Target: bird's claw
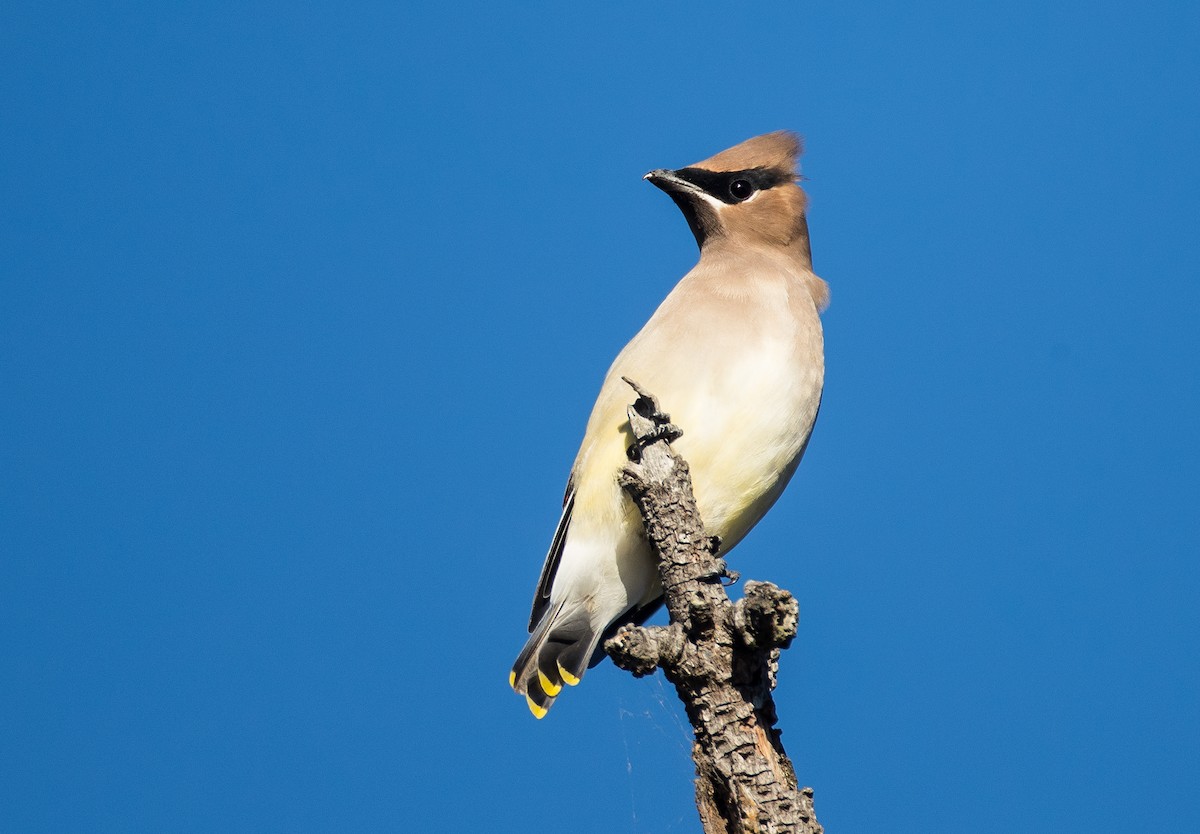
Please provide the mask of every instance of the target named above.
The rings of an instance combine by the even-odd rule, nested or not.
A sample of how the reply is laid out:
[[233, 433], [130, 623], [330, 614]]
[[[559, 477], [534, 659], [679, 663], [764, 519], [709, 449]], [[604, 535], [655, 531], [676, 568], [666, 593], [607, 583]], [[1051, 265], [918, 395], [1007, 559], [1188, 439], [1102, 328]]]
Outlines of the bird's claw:
[[717, 558], [711, 567], [698, 573], [694, 578], [706, 581], [716, 580], [720, 581], [723, 586], [728, 587], [736, 583], [740, 578], [740, 573], [730, 570], [724, 559]]
[[671, 422], [670, 415], [661, 410], [656, 398], [627, 377], [623, 377], [624, 381], [631, 386], [638, 395], [631, 407], [633, 412], [643, 420], [651, 424], [649, 428], [635, 426], [635, 442], [627, 448], [626, 453], [629, 460], [636, 463], [641, 461], [643, 449], [662, 439], [669, 444], [680, 438], [683, 434], [682, 430]]
[[626, 451], [629, 460], [635, 463], [641, 461], [641, 454], [643, 450], [659, 440], [664, 440], [669, 444], [673, 442], [682, 436], [682, 432], [676, 425], [669, 423], [669, 416], [660, 412], [655, 414], [652, 419], [663, 418], [666, 422], [657, 424], [645, 435], [636, 439], [634, 443], [629, 446]]

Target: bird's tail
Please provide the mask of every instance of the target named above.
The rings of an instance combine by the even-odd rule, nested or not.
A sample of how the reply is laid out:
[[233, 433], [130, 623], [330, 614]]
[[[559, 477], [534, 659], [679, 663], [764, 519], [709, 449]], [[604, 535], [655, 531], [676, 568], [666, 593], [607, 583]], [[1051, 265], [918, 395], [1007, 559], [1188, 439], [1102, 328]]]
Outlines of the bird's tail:
[[518, 657], [510, 674], [510, 684], [517, 693], [525, 695], [530, 710], [537, 719], [544, 717], [564, 685], [577, 685], [588, 667], [601, 635], [592, 624], [590, 617], [582, 606], [564, 607], [563, 602], [547, 608]]

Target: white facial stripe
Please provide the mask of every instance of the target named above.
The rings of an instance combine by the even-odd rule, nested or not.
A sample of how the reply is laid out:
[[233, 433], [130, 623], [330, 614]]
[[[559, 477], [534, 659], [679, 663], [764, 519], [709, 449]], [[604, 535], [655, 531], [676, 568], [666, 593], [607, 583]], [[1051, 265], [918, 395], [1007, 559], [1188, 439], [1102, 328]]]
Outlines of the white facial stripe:
[[703, 190], [697, 189], [692, 189], [691, 193], [701, 198], [711, 206], [719, 211], [721, 209], [729, 205], [719, 200]]

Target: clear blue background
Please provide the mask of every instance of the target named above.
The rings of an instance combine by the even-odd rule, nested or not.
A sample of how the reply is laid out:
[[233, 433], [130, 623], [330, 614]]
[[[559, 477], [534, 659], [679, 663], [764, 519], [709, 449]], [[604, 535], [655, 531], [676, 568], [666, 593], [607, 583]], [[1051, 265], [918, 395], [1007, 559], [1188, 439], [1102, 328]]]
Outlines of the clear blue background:
[[1200, 6], [1193, 2], [1007, 2], [474, 4], [8, 3], [0, 17], [0, 831], [695, 831], [688, 732], [670, 687], [599, 666], [540, 723], [505, 686], [581, 428], [606, 365], [695, 258], [694, 243], [674, 205], [639, 178], [649, 168], [689, 164], [757, 133], [788, 127], [804, 133], [816, 271], [831, 283], [826, 403], [805, 463], [777, 508], [735, 553], [735, 568], [794, 590], [802, 606], [801, 635], [784, 658], [778, 697], [785, 742], [830, 832], [1193, 831], [1200, 808], [1200, 445], [1199, 441]]

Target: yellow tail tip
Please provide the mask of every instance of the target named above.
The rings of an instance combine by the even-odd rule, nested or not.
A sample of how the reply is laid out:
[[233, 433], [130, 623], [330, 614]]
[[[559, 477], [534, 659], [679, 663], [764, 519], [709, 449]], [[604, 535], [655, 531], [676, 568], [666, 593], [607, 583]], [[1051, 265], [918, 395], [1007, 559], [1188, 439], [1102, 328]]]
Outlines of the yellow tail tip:
[[565, 683], [571, 686], [577, 686], [580, 682], [580, 678], [573, 675], [564, 669], [560, 664], [556, 664], [560, 675]]
[[540, 706], [533, 701], [527, 694], [526, 696], [527, 704], [534, 717], [539, 720], [543, 718], [548, 713], [548, 708]]
[[510, 671], [509, 678], [508, 677], [510, 687], [515, 689], [516, 677], [515, 671]]
[[561, 685], [553, 683], [540, 669], [538, 675], [539, 682], [543, 691], [550, 697], [555, 697], [561, 690]]

